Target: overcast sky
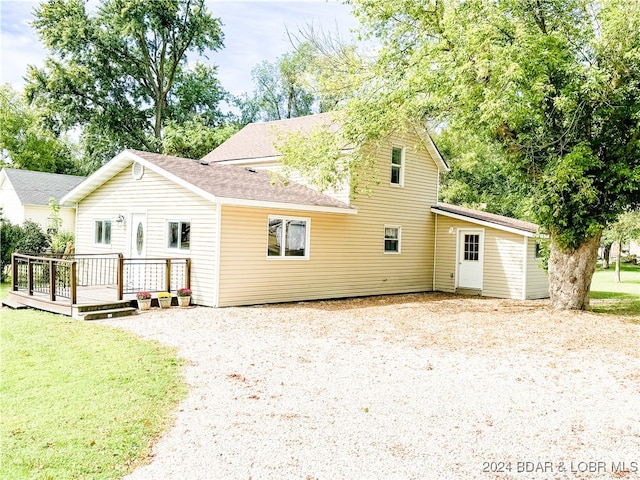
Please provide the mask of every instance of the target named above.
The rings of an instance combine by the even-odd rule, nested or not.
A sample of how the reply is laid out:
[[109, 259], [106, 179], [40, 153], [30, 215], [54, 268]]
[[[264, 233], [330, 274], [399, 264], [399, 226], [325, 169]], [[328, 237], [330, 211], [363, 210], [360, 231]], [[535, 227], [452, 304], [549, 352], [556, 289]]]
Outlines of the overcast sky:
[[[254, 90], [250, 73], [252, 68], [263, 60], [272, 61], [292, 48], [286, 34], [286, 28], [293, 31], [310, 24], [327, 32], [338, 32], [344, 38], [349, 38], [351, 30], [357, 26], [357, 22], [350, 13], [350, 7], [336, 0], [236, 1], [208, 0], [207, 5], [210, 11], [222, 20], [225, 46], [221, 51], [212, 53], [204, 62], [219, 65], [219, 78], [224, 88], [236, 95]], [[17, 90], [23, 87], [27, 64], [42, 65], [46, 53], [29, 23], [32, 19], [32, 12], [39, 2], [0, 0], [0, 82], [11, 83]]]

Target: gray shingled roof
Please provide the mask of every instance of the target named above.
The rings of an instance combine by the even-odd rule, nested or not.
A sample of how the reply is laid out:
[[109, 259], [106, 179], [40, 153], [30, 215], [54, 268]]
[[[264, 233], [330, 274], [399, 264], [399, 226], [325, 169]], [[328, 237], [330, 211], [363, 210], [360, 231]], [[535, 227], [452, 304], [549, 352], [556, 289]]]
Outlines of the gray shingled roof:
[[430, 209], [436, 213], [439, 211], [451, 213], [470, 218], [470, 219], [483, 221], [531, 233], [537, 233], [539, 229], [538, 225], [533, 223], [508, 217], [468, 208], [444, 203], [440, 203]]
[[354, 209], [344, 203], [302, 185], [292, 182], [287, 185], [279, 184], [271, 173], [266, 171], [251, 171], [243, 167], [230, 165], [222, 165], [214, 163], [203, 165], [201, 161], [163, 155], [134, 150], [126, 150], [155, 165], [163, 170], [216, 197], [291, 204], [338, 208], [348, 210]]
[[18, 197], [23, 205], [48, 205], [51, 197], [55, 197], [58, 202], [65, 195], [83, 181], [86, 177], [25, 170], [8, 168], [4, 168], [3, 170], [12, 184]]
[[331, 112], [326, 113], [275, 121], [254, 123], [250, 123], [202, 159], [210, 163], [234, 160], [270, 157], [282, 155], [274, 146], [283, 140], [279, 136], [292, 132], [309, 133], [315, 127], [327, 127], [335, 131], [340, 127], [338, 123], [334, 121], [335, 114]]

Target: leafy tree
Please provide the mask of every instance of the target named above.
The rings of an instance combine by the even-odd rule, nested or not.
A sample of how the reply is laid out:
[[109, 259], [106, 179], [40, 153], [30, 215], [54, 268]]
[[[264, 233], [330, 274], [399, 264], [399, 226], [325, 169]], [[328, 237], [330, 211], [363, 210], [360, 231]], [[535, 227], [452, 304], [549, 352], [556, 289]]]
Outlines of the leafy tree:
[[213, 65], [206, 65], [200, 62], [196, 62], [194, 67], [186, 70], [182, 69], [178, 71], [173, 89], [169, 93], [167, 100], [167, 118], [174, 123], [181, 123], [197, 120], [208, 126], [215, 127], [226, 123], [227, 117], [220, 109], [221, 102], [227, 100], [228, 95], [217, 79], [218, 67]]
[[519, 191], [527, 192], [535, 219], [550, 235], [549, 279], [552, 306], [563, 309], [587, 309], [590, 286], [602, 229], [626, 208], [640, 205], [640, 23], [640, 3], [630, 0], [499, 0], [494, 2], [445, 0], [406, 1], [350, 0], [367, 34], [379, 41], [378, 57], [365, 81], [360, 81], [345, 110], [343, 135], [355, 145], [380, 139], [403, 124], [418, 123], [480, 133], [480, 138], [500, 149], [510, 168], [518, 172]]
[[190, 120], [180, 124], [171, 122], [166, 126], [163, 141], [163, 153], [186, 158], [198, 159], [203, 157], [225, 141], [238, 130], [237, 126], [231, 124], [216, 128], [212, 128], [205, 125], [197, 120]]
[[445, 129], [441, 134], [434, 137], [440, 151], [447, 160], [450, 170], [444, 174], [441, 180], [439, 199], [444, 202], [487, 211], [491, 213], [524, 219], [532, 219], [531, 206], [523, 189], [520, 174], [496, 146], [490, 142], [483, 141], [476, 133], [462, 130]]
[[207, 115], [216, 112], [222, 91], [213, 77], [215, 69], [197, 65], [193, 71], [186, 70], [187, 53], [203, 54], [207, 50], [216, 50], [222, 47], [221, 22], [207, 11], [204, 0], [103, 0], [93, 15], [87, 12], [85, 0], [48, 0], [35, 9], [34, 26], [50, 54], [43, 69], [29, 66], [26, 91], [31, 102], [46, 108], [52, 125], [61, 130], [81, 126], [85, 157], [99, 164], [123, 148], [129, 147], [160, 151], [164, 122], [173, 118], [182, 122], [189, 113]]
[[77, 166], [74, 161], [72, 151], [67, 142], [60, 139], [44, 125], [38, 111], [28, 107], [22, 96], [7, 84], [0, 86], [0, 151], [2, 151], [3, 160], [8, 160], [12, 163], [11, 167], [48, 172], [73, 174], [77, 173]]
[[310, 43], [301, 43], [293, 52], [284, 54], [274, 62], [264, 61], [253, 68], [252, 75], [256, 88], [253, 98], [244, 107], [257, 112], [257, 119], [264, 120], [277, 120], [312, 114], [316, 97], [307, 84], [307, 73], [313, 59], [313, 51]]
[[623, 244], [632, 240], [640, 239], [640, 211], [628, 211], [621, 214], [616, 221], [610, 225], [604, 230], [603, 237], [603, 241], [611, 247], [612, 244], [617, 244], [618, 249], [617, 252], [616, 265], [614, 275], [615, 282], [621, 282], [620, 271], [620, 264]]

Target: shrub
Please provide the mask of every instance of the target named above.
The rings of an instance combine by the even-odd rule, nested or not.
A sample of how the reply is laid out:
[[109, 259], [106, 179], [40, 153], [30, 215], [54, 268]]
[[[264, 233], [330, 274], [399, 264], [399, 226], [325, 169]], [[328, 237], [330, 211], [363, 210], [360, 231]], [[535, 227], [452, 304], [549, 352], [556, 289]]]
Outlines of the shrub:
[[192, 295], [192, 293], [191, 289], [187, 288], [182, 288], [177, 291], [177, 296], [182, 297], [187, 297]]
[[19, 253], [30, 254], [38, 254], [46, 251], [50, 244], [50, 238], [37, 223], [30, 220], [25, 220], [23, 224], [20, 228], [21, 232], [20, 236], [15, 247], [15, 251]]
[[8, 220], [4, 218], [0, 218], [0, 244], [1, 248], [0, 267], [0, 282], [6, 282], [8, 275], [8, 268], [11, 263], [11, 256], [22, 234], [21, 229], [18, 225], [14, 225]]
[[171, 294], [168, 292], [159, 292], [158, 294], [158, 298], [171, 298]]
[[74, 233], [64, 231], [60, 231], [51, 235], [51, 249], [52, 253], [57, 254], [72, 254], [74, 250]]
[[151, 299], [151, 293], [150, 293], [146, 291], [141, 291], [136, 294], [136, 298], [139, 300], [146, 300]]

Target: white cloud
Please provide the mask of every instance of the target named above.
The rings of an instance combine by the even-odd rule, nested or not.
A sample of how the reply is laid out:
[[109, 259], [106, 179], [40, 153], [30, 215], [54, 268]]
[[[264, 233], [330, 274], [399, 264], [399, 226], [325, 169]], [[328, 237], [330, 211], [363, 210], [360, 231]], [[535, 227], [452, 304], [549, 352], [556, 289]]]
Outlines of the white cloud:
[[[336, 1], [308, 0], [272, 1], [268, 0], [237, 1], [208, 0], [207, 8], [222, 21], [225, 47], [219, 51], [208, 54], [204, 62], [218, 65], [219, 79], [223, 86], [233, 94], [250, 93], [253, 89], [250, 73], [254, 66], [264, 60], [272, 61], [292, 48], [286, 34], [286, 28], [294, 32], [310, 23], [317, 28], [321, 27], [326, 31], [335, 31], [337, 25], [342, 36], [346, 35], [350, 28], [356, 27], [356, 20], [349, 14], [351, 8]], [[40, 2], [30, 1], [2, 1], [0, 3], [0, 57], [1, 81], [10, 83], [16, 88], [22, 88], [28, 64], [43, 65], [46, 53], [30, 24], [33, 10]]]
[[24, 83], [23, 78], [26, 74], [28, 64], [33, 64], [39, 66], [43, 65], [46, 53], [39, 41], [35, 32], [29, 24], [32, 18], [31, 14], [38, 2], [0, 2], [0, 82], [9, 83], [15, 88], [22, 88]]

